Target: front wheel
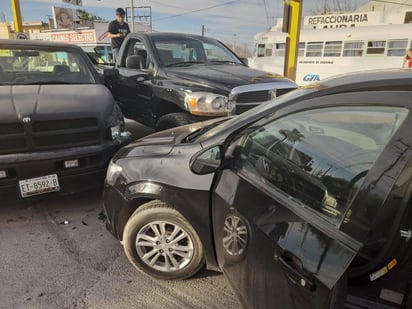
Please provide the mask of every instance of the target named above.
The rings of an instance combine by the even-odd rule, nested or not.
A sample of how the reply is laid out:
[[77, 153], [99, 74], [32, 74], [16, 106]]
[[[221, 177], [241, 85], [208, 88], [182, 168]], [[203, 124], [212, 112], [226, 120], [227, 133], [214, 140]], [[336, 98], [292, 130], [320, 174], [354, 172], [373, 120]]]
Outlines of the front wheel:
[[147, 203], [138, 208], [128, 221], [124, 229], [123, 244], [126, 255], [131, 263], [138, 269], [156, 278], [167, 280], [175, 280], [188, 278], [196, 274], [205, 263], [203, 247], [197, 234], [188, 221], [176, 210], [161, 201], [156, 200]]
[[175, 113], [167, 114], [162, 116], [157, 123], [156, 127], [156, 131], [160, 131], [175, 127], [181, 126], [184, 125], [191, 123], [190, 115], [186, 113], [181, 112], [179, 113]]

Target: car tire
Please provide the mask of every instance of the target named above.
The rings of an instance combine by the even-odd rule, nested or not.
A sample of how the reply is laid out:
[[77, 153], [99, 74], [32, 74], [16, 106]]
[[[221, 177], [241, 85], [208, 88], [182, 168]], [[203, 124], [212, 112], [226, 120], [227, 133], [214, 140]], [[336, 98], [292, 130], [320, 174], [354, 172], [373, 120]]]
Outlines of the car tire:
[[184, 125], [191, 123], [190, 116], [189, 114], [181, 112], [182, 113], [174, 113], [168, 114], [161, 116], [156, 126], [156, 131], [160, 131], [175, 127], [176, 127]]
[[168, 280], [177, 280], [189, 278], [194, 275], [203, 267], [205, 263], [203, 246], [196, 232], [187, 220], [176, 210], [172, 208], [167, 204], [158, 200], [154, 200], [143, 205], [136, 210], [128, 221], [124, 229], [123, 240], [123, 246], [127, 257], [132, 264], [139, 270], [159, 279]]

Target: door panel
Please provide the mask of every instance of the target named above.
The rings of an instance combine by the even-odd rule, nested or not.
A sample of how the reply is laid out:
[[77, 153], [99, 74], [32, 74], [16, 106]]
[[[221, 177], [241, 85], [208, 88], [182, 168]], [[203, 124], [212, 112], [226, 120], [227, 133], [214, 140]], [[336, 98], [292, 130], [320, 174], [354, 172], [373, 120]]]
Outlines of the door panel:
[[244, 137], [235, 140], [229, 149], [236, 149], [233, 170], [223, 170], [217, 179], [214, 191], [212, 210], [214, 233], [218, 261], [247, 308], [328, 308], [330, 295], [361, 247], [361, 243], [341, 231], [341, 227], [351, 220], [352, 207], [359, 188], [390, 139], [407, 115], [406, 109], [382, 106], [334, 106], [301, 111], [276, 119], [264, 119], [247, 130]]
[[119, 81], [113, 85], [113, 92], [116, 98], [120, 103], [123, 112], [126, 117], [133, 119], [149, 126], [153, 126], [153, 117], [151, 112], [152, 88], [152, 80], [153, 76], [151, 64], [151, 58], [146, 49], [145, 45], [141, 39], [135, 39], [133, 38], [124, 43], [127, 45], [121, 51], [121, 55], [120, 64], [118, 68], [120, 75]]
[[[213, 218], [218, 261], [242, 302], [248, 308], [326, 308], [328, 304], [330, 291], [345, 271], [356, 253], [356, 248], [350, 249], [327, 235], [307, 222], [276, 200], [270, 197], [230, 170], [225, 170], [222, 174], [217, 184], [213, 201]], [[239, 254], [234, 250], [228, 252], [224, 247], [223, 238], [227, 238], [228, 226], [227, 219], [231, 216], [238, 218], [246, 227], [247, 233], [245, 250]], [[239, 233], [231, 238], [239, 237]]]
[[119, 68], [120, 76], [119, 82], [114, 87], [113, 91], [117, 100], [121, 103], [122, 110], [126, 117], [139, 121], [147, 125], [147, 119], [152, 119], [152, 114], [148, 115], [151, 109], [150, 108], [151, 101], [153, 90], [152, 92], [151, 80], [147, 80], [149, 74], [140, 70], [123, 68]]
[[[356, 249], [350, 249], [332, 238], [302, 219], [280, 203], [255, 187], [251, 186], [249, 182], [227, 169], [222, 174], [215, 191], [214, 200], [214, 211], [213, 218], [218, 261], [238, 295], [246, 307], [255, 308], [327, 308], [330, 291], [344, 272], [356, 254]], [[225, 221], [232, 216], [239, 218], [243, 222], [247, 229], [246, 248], [241, 254], [231, 253], [224, 249], [223, 240], [225, 233]], [[227, 194], [234, 191], [233, 195]]]
[[213, 191], [212, 212], [215, 244], [219, 264], [247, 308], [328, 308], [332, 294], [339, 299], [343, 289], [335, 288], [337, 283], [345, 285], [345, 272], [363, 244], [343, 232], [340, 228], [351, 221], [352, 209], [361, 206], [353, 204], [362, 184], [393, 135], [406, 118], [407, 111], [401, 107], [370, 106], [337, 106], [299, 111], [280, 118], [264, 119], [246, 130], [245, 136], [236, 139], [228, 149], [235, 149], [233, 169], [220, 171]]

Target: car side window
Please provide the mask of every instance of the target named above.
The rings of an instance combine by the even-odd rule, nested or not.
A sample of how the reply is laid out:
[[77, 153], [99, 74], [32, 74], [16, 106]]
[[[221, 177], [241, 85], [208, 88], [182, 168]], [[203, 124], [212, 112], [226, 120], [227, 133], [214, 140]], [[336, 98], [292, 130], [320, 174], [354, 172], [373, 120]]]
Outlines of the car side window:
[[127, 42], [127, 45], [125, 51], [125, 55], [122, 60], [120, 66], [125, 68], [141, 70], [149, 69], [151, 63], [151, 59], [150, 59], [144, 44], [140, 40], [132, 39]]
[[367, 173], [394, 133], [407, 116], [407, 110], [402, 108], [374, 106], [335, 107], [304, 111], [277, 119], [263, 125], [250, 133], [244, 138], [238, 166], [239, 171], [247, 175], [276, 194], [280, 192], [293, 199], [303, 206], [313, 210], [330, 223], [338, 225], [343, 221], [347, 210], [353, 197]]

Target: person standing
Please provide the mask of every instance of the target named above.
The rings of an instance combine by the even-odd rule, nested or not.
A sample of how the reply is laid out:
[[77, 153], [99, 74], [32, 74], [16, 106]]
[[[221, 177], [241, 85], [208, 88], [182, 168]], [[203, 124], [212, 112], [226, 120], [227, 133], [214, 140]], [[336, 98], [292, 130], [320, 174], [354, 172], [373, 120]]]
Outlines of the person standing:
[[125, 16], [125, 11], [121, 8], [117, 8], [116, 11], [116, 20], [114, 20], [109, 23], [108, 30], [108, 37], [111, 38], [112, 46], [112, 51], [114, 59], [113, 59], [115, 63], [118, 57], [119, 50], [124, 39], [129, 32], [130, 34], [130, 29], [128, 23], [127, 24], [124, 20]]
[[402, 68], [412, 68], [412, 48], [409, 48], [406, 55], [403, 60]]

